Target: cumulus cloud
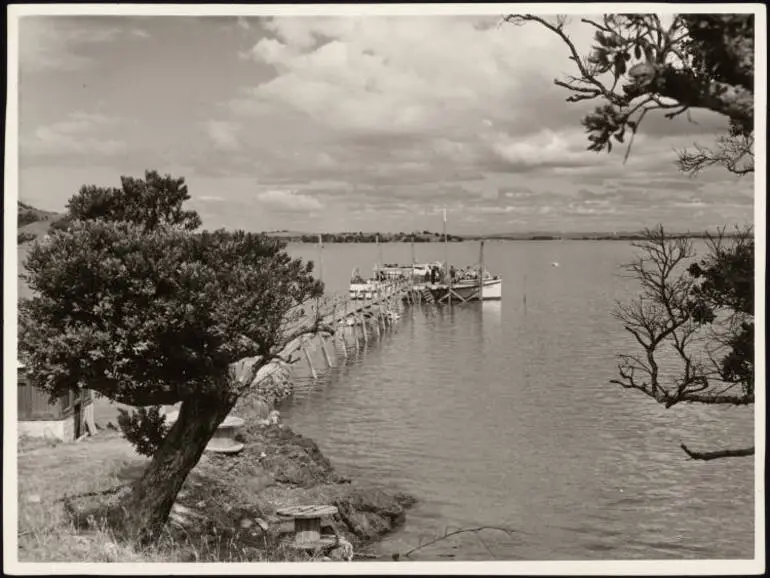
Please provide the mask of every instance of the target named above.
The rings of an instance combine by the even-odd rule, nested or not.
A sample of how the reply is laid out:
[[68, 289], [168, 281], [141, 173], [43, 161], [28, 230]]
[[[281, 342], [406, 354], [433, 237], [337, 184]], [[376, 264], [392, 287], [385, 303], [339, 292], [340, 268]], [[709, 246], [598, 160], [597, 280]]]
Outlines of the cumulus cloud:
[[241, 147], [237, 137], [238, 125], [231, 122], [214, 120], [210, 120], [205, 124], [205, 128], [215, 147], [221, 150], [235, 150]]
[[143, 39], [149, 37], [148, 33], [141, 28], [126, 27], [125, 19], [98, 17], [50, 16], [25, 16], [19, 22], [19, 60], [21, 72], [39, 72], [51, 70], [72, 71], [85, 68], [95, 63], [97, 58], [82, 53], [83, 47], [116, 42], [120, 37]]
[[287, 18], [270, 19], [264, 26], [275, 36], [261, 39], [249, 52], [253, 59], [273, 66], [279, 74], [275, 78], [258, 86], [251, 96], [258, 101], [268, 102], [280, 100], [313, 118], [339, 128], [353, 131], [412, 132], [438, 131], [459, 133], [471, 126], [493, 123], [504, 109], [506, 122], [521, 115], [515, 106], [518, 97], [526, 94], [527, 85], [555, 70], [531, 59], [533, 45], [563, 53], [555, 42], [533, 30], [475, 26], [480, 22], [494, 18], [423, 17], [341, 18]]
[[71, 112], [66, 119], [37, 127], [31, 137], [22, 139], [20, 148], [21, 152], [33, 155], [69, 155], [74, 154], [81, 155], [85, 154], [97, 156], [114, 156], [124, 153], [127, 149], [126, 141], [110, 138], [111, 130], [121, 121], [101, 114], [82, 112]]
[[319, 210], [324, 207], [319, 200], [311, 196], [299, 193], [297, 191], [287, 190], [274, 189], [260, 192], [257, 196], [258, 201], [262, 204], [273, 210], [284, 212], [310, 212]]
[[[724, 131], [724, 118], [693, 111], [693, 124], [683, 115], [672, 121], [649, 114], [637, 135], [629, 161], [624, 164], [622, 147], [611, 154], [589, 153], [580, 120], [596, 103], [566, 103], [567, 93], [552, 81], [573, 71], [567, 48], [556, 36], [536, 26], [497, 26], [497, 16], [327, 17], [246, 18], [233, 16], [222, 19], [46, 18], [21, 23], [22, 108], [22, 166], [110, 165], [116, 174], [158, 165], [184, 165], [197, 208], [212, 226], [287, 227], [307, 217], [307, 226], [406, 230], [440, 224], [440, 209], [448, 208], [458, 232], [476, 232], [481, 222], [495, 228], [589, 227], [611, 222], [618, 227], [712, 219], [717, 224], [750, 212], [753, 196], [751, 180], [738, 180], [716, 169], [691, 180], [676, 172], [674, 151]], [[103, 81], [106, 68], [123, 78], [136, 72], [153, 87], [129, 98]], [[590, 43], [591, 30], [575, 18], [569, 30], [582, 54]], [[137, 52], [146, 31], [159, 39], [151, 62]], [[133, 121], [118, 124], [96, 114], [68, 113], [74, 109], [109, 110]], [[51, 74], [26, 74], [45, 69]]]

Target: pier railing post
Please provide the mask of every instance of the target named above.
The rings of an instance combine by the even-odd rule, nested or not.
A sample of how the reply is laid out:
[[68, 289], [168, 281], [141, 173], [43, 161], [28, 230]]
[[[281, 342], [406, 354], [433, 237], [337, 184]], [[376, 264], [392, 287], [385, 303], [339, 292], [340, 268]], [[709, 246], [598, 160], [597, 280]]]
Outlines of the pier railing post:
[[320, 338], [320, 343], [323, 355], [328, 369], [333, 367], [333, 363], [331, 358], [326, 348], [326, 341], [322, 335]]

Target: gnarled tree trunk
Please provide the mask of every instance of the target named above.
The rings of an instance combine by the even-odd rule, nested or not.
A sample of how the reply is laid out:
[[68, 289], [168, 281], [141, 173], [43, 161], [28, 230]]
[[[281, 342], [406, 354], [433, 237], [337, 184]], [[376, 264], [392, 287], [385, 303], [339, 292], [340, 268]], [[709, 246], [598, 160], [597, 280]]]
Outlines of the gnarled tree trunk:
[[127, 530], [142, 543], [149, 543], [157, 539], [165, 524], [178, 494], [188, 475], [198, 462], [206, 446], [219, 426], [235, 404], [235, 396], [207, 396], [187, 399], [182, 404], [178, 418], [140, 479], [135, 482], [126, 505], [127, 514]]

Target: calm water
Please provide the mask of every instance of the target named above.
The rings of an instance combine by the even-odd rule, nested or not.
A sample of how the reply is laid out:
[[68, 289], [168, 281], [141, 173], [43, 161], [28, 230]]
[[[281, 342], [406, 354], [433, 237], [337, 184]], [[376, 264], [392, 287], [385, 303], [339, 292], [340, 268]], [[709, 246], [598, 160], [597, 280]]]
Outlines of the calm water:
[[[514, 529], [512, 536], [493, 531], [462, 535], [415, 553], [413, 559], [500, 559], [523, 560], [754, 557], [754, 460], [741, 458], [705, 462], [689, 461], [678, 446], [682, 441], [699, 450], [751, 445], [754, 419], [750, 408], [678, 407], [667, 410], [638, 394], [607, 383], [614, 376], [616, 352], [633, 346], [609, 312], [615, 299], [627, 299], [632, 284], [617, 276], [617, 267], [634, 253], [628, 242], [545, 242], [488, 242], [485, 248], [487, 268], [504, 277], [503, 301], [440, 308], [429, 306], [408, 308], [397, 329], [315, 382], [299, 378], [297, 394], [282, 407], [283, 418], [299, 432], [312, 437], [339, 468], [360, 479], [411, 493], [420, 501], [408, 515], [406, 526], [377, 546], [381, 553], [405, 552], [449, 530], [488, 525]], [[354, 265], [367, 272], [378, 258], [373, 245], [326, 245], [323, 258], [323, 276], [330, 289], [344, 290]], [[478, 243], [450, 244], [450, 260], [461, 265], [478, 261]], [[383, 245], [384, 262], [410, 261], [410, 245]], [[417, 260], [444, 259], [443, 245], [416, 245]], [[302, 244], [289, 249], [296, 255], [317, 260], [317, 248]]]

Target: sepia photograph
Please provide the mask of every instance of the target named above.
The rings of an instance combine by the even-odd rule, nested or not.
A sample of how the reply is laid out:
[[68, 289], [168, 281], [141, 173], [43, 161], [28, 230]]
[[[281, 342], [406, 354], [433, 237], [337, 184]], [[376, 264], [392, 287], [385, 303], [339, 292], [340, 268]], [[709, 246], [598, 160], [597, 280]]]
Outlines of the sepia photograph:
[[146, 4], [18, 4], [8, 6], [4, 221], [4, 570], [14, 574], [249, 574], [762, 574], [765, 569], [765, 384], [766, 7], [759, 4]]

